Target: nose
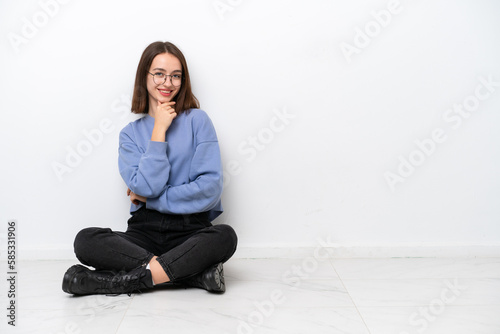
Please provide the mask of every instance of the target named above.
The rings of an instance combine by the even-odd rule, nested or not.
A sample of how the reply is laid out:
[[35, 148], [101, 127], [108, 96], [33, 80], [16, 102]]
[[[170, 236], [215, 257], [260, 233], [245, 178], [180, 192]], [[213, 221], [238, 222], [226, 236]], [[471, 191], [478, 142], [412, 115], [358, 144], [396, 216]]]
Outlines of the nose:
[[164, 85], [168, 87], [169, 87], [173, 86], [172, 81], [172, 76], [168, 75], [166, 75]]

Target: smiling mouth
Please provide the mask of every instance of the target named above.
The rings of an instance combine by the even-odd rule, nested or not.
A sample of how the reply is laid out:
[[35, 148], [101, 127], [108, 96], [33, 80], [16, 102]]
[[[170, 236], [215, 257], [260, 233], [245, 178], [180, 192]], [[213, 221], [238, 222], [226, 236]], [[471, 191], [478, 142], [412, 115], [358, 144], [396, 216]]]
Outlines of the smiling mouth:
[[171, 96], [171, 95], [173, 91], [171, 90], [164, 90], [158, 89], [158, 90], [162, 96], [168, 97]]

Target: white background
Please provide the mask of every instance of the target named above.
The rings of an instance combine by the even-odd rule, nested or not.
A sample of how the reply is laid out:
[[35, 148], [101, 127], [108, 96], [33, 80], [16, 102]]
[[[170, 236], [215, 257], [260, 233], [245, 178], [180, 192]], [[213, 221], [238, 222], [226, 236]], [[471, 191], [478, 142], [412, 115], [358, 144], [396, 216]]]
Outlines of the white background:
[[[137, 63], [145, 47], [156, 40], [174, 42], [186, 54], [195, 93], [216, 126], [227, 176], [223, 199], [225, 213], [215, 222], [231, 224], [239, 235], [239, 247], [304, 247], [316, 245], [320, 236], [339, 246], [456, 245], [481, 246], [500, 245], [500, 130], [500, 39], [500, 4], [496, 1], [401, 1], [382, 28], [373, 15], [387, 9], [390, 1], [166, 1], [1, 1], [0, 6], [0, 108], [2, 115], [0, 126], [1, 178], [0, 207], [1, 237], [5, 240], [8, 219], [17, 219], [20, 254], [68, 258], [76, 232], [85, 227], [98, 225], [124, 231], [128, 217], [129, 201], [117, 167], [117, 147], [119, 130], [136, 117], [128, 113]], [[472, 99], [482, 77], [498, 83], [489, 93], [460, 124], [444, 120], [447, 110]], [[385, 177], [386, 172], [397, 174], [401, 159], [413, 156], [421, 165], [391, 189]], [[53, 164], [65, 164], [70, 150], [86, 147], [86, 155], [59, 178]], [[442, 129], [446, 141], [437, 144], [428, 156], [418, 152], [416, 141], [428, 140], [436, 129]], [[104, 119], [111, 129], [89, 147], [84, 132], [99, 128]], [[347, 57], [341, 48], [344, 42], [359, 50]], [[284, 123], [275, 123], [275, 113], [293, 115]], [[367, 42], [358, 31], [372, 28]], [[253, 138], [259, 138], [259, 150], [251, 149]], [[231, 163], [240, 166], [237, 170], [228, 167]]]

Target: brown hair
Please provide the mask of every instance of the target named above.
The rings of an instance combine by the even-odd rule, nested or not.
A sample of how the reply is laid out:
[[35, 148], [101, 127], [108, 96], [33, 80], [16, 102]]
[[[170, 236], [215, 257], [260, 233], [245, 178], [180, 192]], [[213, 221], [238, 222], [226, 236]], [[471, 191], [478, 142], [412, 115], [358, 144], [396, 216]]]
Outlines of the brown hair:
[[200, 108], [199, 102], [192, 92], [190, 78], [186, 61], [181, 51], [173, 44], [169, 42], [154, 42], [147, 47], [144, 51], [141, 58], [137, 69], [131, 108], [132, 112], [138, 114], [142, 113], [147, 114], [149, 110], [149, 97], [147, 87], [147, 75], [153, 60], [158, 54], [168, 53], [178, 58], [182, 66], [182, 82], [180, 90], [173, 100], [176, 101], [175, 108], [176, 113], [179, 114], [191, 108]]

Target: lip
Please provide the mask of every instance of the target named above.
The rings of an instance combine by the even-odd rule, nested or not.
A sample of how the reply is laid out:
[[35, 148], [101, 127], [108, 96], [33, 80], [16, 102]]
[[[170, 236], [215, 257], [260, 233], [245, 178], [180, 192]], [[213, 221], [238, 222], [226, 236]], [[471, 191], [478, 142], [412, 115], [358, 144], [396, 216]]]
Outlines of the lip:
[[160, 94], [161, 95], [165, 97], [170, 97], [172, 95], [173, 91], [174, 90], [162, 90], [158, 89], [158, 90]]

